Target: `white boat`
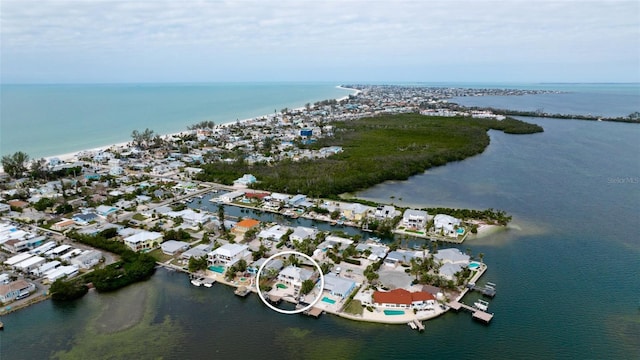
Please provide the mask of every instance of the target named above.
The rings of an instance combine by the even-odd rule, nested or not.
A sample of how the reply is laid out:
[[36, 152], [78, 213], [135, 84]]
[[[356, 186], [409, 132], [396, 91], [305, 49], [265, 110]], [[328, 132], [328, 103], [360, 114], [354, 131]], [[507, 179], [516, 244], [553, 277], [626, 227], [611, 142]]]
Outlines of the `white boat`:
[[205, 279], [203, 282], [204, 286], [209, 288], [212, 287], [212, 286], [215, 282], [215, 280], [213, 279]]
[[416, 324], [412, 321], [410, 322], [408, 322], [407, 325], [411, 327], [414, 330], [418, 329], [417, 328]]
[[485, 312], [488, 310], [489, 303], [487, 301], [479, 299], [473, 304], [475, 308]]
[[197, 286], [201, 286], [203, 283], [205, 279], [202, 277], [198, 278], [192, 278], [191, 281], [190, 281], [192, 285]]

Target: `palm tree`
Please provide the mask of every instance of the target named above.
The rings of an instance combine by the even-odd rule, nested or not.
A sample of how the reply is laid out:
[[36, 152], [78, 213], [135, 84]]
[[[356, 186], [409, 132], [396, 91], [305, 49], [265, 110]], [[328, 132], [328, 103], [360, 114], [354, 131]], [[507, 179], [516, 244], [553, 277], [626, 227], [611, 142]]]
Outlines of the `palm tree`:
[[478, 256], [480, 260], [481, 263], [483, 263], [484, 253], [479, 253]]

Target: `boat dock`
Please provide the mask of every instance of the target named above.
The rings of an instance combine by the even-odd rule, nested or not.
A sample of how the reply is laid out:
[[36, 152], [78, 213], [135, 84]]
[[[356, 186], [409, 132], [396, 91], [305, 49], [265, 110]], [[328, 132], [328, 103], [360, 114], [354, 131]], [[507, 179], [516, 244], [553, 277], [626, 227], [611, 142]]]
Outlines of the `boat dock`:
[[244, 286], [239, 286], [234, 292], [235, 295], [242, 297], [246, 297], [251, 291], [250, 289]]
[[470, 290], [479, 292], [484, 295], [493, 298], [496, 294], [496, 285], [493, 283], [488, 282], [484, 287], [478, 286], [474, 283], [469, 283], [467, 286]]
[[456, 311], [463, 309], [471, 312], [474, 319], [482, 321], [488, 324], [493, 318], [494, 314], [483, 311], [470, 306], [458, 301], [453, 301], [447, 304], [450, 308]]
[[202, 281], [202, 284], [206, 287], [211, 287], [216, 281], [215, 279], [209, 278], [204, 278], [206, 279]]
[[317, 318], [319, 318], [323, 311], [321, 308], [313, 307], [303, 312], [306, 315], [311, 316]]

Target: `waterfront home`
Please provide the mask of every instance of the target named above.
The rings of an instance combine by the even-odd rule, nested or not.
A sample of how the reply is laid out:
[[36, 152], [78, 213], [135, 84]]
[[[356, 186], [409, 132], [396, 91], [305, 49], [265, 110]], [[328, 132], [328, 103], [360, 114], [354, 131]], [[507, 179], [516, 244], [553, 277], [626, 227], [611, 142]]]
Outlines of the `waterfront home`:
[[455, 274], [463, 270], [463, 267], [467, 267], [460, 264], [449, 263], [445, 263], [440, 266], [440, 267], [438, 271], [438, 274], [448, 280], [454, 280], [455, 278]]
[[301, 242], [307, 239], [311, 239], [315, 238], [318, 233], [318, 230], [313, 228], [305, 227], [301, 226], [297, 226], [294, 230], [292, 234], [291, 232], [290, 239], [292, 241], [296, 241]]
[[379, 259], [383, 258], [387, 255], [390, 250], [388, 246], [381, 244], [359, 243], [356, 247], [356, 251], [361, 252], [359, 253], [364, 253], [368, 251], [370, 253], [367, 259], [372, 261], [376, 261]]
[[434, 254], [434, 258], [438, 261], [443, 264], [448, 263], [456, 264], [460, 264], [465, 266], [469, 264], [470, 256], [463, 253], [458, 249], [454, 248], [448, 248], [446, 249], [440, 249]]
[[12, 253], [17, 253], [29, 250], [29, 249], [33, 249], [43, 244], [46, 239], [46, 236], [35, 236], [31, 237], [18, 239], [12, 239], [8, 241], [4, 242], [3, 247], [6, 250]]
[[205, 211], [201, 212], [197, 212], [192, 209], [188, 208], [177, 212], [171, 211], [166, 213], [167, 216], [174, 218], [182, 218], [184, 223], [192, 227], [197, 227], [206, 223], [211, 220], [212, 216], [211, 214]]
[[395, 267], [399, 264], [405, 264], [407, 265], [411, 263], [411, 259], [416, 258], [420, 259], [424, 257], [425, 253], [423, 251], [398, 250], [392, 251], [388, 253], [386, 259], [385, 257], [384, 263], [386, 266]]
[[279, 241], [290, 229], [289, 227], [282, 225], [275, 225], [271, 227], [263, 230], [258, 233], [257, 237], [262, 240], [268, 240]]
[[428, 219], [428, 215], [426, 211], [410, 209], [407, 209], [403, 215], [403, 219], [402, 223], [406, 228], [414, 230], [421, 230], [425, 228], [427, 224]]
[[293, 196], [288, 202], [289, 205], [295, 207], [300, 206], [304, 203], [305, 203], [307, 198], [306, 195], [300, 194], [296, 194], [298, 195]]
[[33, 291], [36, 289], [35, 285], [26, 281], [21, 279], [11, 282], [7, 284], [0, 285], [0, 302], [4, 304], [5, 303], [28, 296]]
[[234, 201], [236, 199], [240, 197], [244, 196], [245, 192], [240, 190], [223, 194], [217, 198], [219, 199], [218, 200], [225, 203], [230, 203]]
[[378, 219], [392, 219], [400, 214], [400, 212], [396, 210], [394, 206], [389, 205], [386, 205], [382, 206], [378, 206], [375, 211], [374, 213], [374, 217]]
[[437, 233], [448, 236], [458, 236], [456, 231], [458, 227], [461, 223], [461, 220], [451, 216], [443, 214], [437, 214], [434, 218], [434, 228]]
[[207, 254], [209, 266], [223, 266], [225, 269], [230, 267], [242, 259], [246, 261], [251, 260], [251, 253], [248, 249], [248, 245], [238, 244], [225, 244]]
[[416, 309], [418, 310], [435, 308], [436, 298], [430, 293], [421, 291], [413, 292], [400, 288], [389, 291], [374, 291], [372, 297], [372, 305], [379, 307]]
[[244, 236], [244, 234], [250, 230], [259, 226], [260, 222], [256, 220], [247, 218], [237, 223], [235, 227], [231, 231], [236, 234], [238, 236]]
[[124, 239], [124, 244], [126, 245], [134, 251], [143, 251], [150, 250], [154, 248], [162, 242], [162, 233], [146, 231], [142, 231], [130, 236], [129, 236]]
[[349, 204], [343, 208], [342, 214], [349, 220], [354, 221], [359, 221], [366, 217], [369, 212], [374, 210], [373, 208], [357, 203], [352, 203], [354, 204]]
[[324, 290], [329, 292], [331, 295], [339, 297], [343, 299], [347, 298], [354, 290], [356, 286], [356, 282], [351, 280], [340, 277], [335, 274], [332, 273], [324, 275]]
[[[265, 265], [262, 274], [261, 272], [261, 277], [270, 278], [276, 275], [283, 269], [284, 265], [283, 261], [281, 259], [275, 258]], [[249, 266], [247, 271], [253, 274], [257, 274], [261, 266], [266, 262], [267, 258], [260, 258]]]
[[75, 265], [71, 265], [67, 266], [62, 266], [52, 270], [47, 271], [44, 275], [44, 280], [52, 284], [56, 280], [65, 277], [70, 278], [78, 274], [79, 267]]
[[286, 285], [292, 286], [296, 292], [299, 291], [304, 281], [314, 279], [315, 272], [304, 268], [297, 267], [297, 266], [290, 265], [281, 270], [277, 278], [278, 281]]
[[181, 258], [187, 260], [193, 257], [194, 258], [201, 258], [206, 257], [209, 252], [211, 251], [212, 245], [210, 244], [200, 244], [198, 245], [185, 251], [181, 254]]
[[182, 252], [188, 249], [189, 247], [189, 243], [181, 241], [173, 240], [167, 240], [160, 245], [163, 253], [167, 255], [171, 255], [172, 256], [180, 252]]

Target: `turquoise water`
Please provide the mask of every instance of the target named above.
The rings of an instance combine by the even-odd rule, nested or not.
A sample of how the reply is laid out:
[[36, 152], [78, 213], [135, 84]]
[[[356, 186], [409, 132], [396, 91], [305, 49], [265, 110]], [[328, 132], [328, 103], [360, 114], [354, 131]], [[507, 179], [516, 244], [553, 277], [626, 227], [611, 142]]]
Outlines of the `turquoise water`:
[[272, 113], [276, 110], [299, 107], [321, 100], [348, 96], [352, 91], [336, 88], [337, 84], [319, 83], [218, 83], [214, 84], [138, 84], [116, 85], [0, 85], [0, 156], [22, 150], [34, 158], [57, 155], [129, 141], [132, 131], [149, 128], [157, 134], [164, 134], [184, 131], [188, 126], [204, 120], [212, 120], [219, 124], [226, 123]]
[[385, 310], [383, 311], [385, 315], [393, 316], [394, 315], [404, 315], [405, 313], [405, 311], [403, 310]]
[[324, 297], [323, 296], [322, 301], [330, 304], [335, 304], [336, 301], [326, 297]]
[[480, 268], [480, 264], [475, 262], [471, 262], [468, 266], [469, 269], [474, 270], [478, 268], [479, 266]]
[[[328, 315], [315, 319], [305, 316], [286, 316], [270, 310], [255, 296], [239, 302], [231, 287], [219, 286], [202, 292], [190, 285], [186, 274], [159, 270], [150, 280], [111, 294], [90, 293], [79, 301], [62, 305], [48, 301], [2, 317], [6, 329], [0, 333], [0, 359], [48, 359], [63, 349], [79, 351], [60, 358], [91, 358], [118, 351], [120, 358], [146, 358], [135, 351], [146, 348], [145, 356], [169, 359], [236, 358], [241, 354], [245, 358], [318, 359], [327, 358], [356, 359], [405, 358], [467, 359], [471, 358], [514, 359], [629, 359], [640, 353], [640, 314], [638, 306], [640, 244], [638, 235], [640, 192], [640, 127], [636, 125], [548, 119], [527, 119], [543, 126], [545, 133], [519, 136], [490, 131], [491, 143], [483, 154], [431, 170], [405, 181], [385, 183], [358, 193], [359, 197], [410, 206], [439, 206], [504, 209], [515, 218], [508, 228], [483, 238], [469, 237], [459, 249], [469, 248], [475, 256], [482, 252], [488, 268], [482, 280], [497, 283], [498, 293], [490, 304], [495, 317], [487, 327], [472, 320], [468, 313], [448, 313], [428, 322], [429, 331], [418, 334], [404, 325], [393, 326], [355, 322]], [[102, 329], [101, 313], [108, 321], [122, 310], [125, 324], [139, 307], [150, 310], [153, 319], [112, 335], [105, 330], [94, 335], [91, 329]], [[155, 302], [137, 303], [130, 291], [143, 288]], [[471, 305], [477, 297], [474, 293], [463, 300]], [[297, 219], [305, 226], [313, 226], [308, 219]], [[247, 216], [236, 209], [234, 215]]]
[[214, 272], [218, 273], [223, 274], [224, 272], [225, 271], [223, 266], [210, 266], [208, 269]]

